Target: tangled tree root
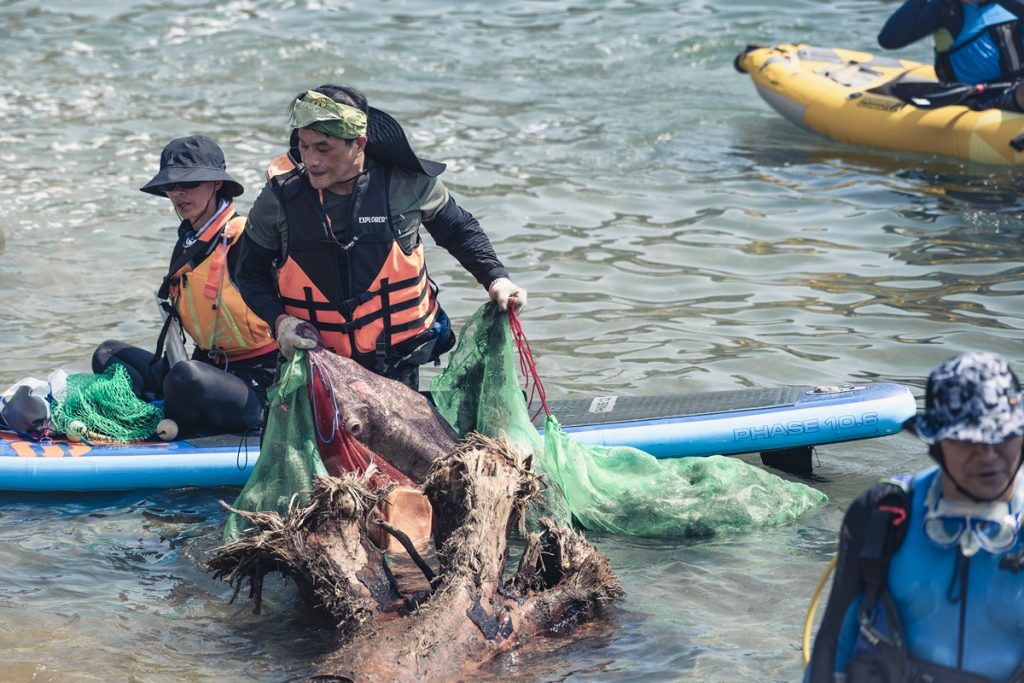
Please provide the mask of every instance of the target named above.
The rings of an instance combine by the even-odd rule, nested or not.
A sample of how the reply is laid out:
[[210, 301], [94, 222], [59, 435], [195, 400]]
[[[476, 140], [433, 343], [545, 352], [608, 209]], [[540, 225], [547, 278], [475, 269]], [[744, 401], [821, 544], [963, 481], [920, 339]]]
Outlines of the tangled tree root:
[[318, 480], [308, 505], [293, 509], [284, 520], [274, 513], [244, 513], [257, 531], [220, 549], [208, 565], [215, 575], [232, 583], [236, 595], [247, 580], [251, 597], [259, 608], [263, 576], [274, 570], [294, 578], [305, 600], [344, 634], [343, 645], [315, 665], [312, 681], [448, 680], [473, 675], [483, 663], [546, 630], [566, 630], [595, 615], [601, 607], [622, 596], [621, 586], [607, 562], [580, 534], [543, 519], [539, 530], [526, 536], [523, 553], [514, 576], [503, 582], [510, 530], [522, 523], [527, 506], [539, 496], [539, 482], [519, 453], [504, 443], [473, 434], [450, 454], [436, 461], [423, 488], [434, 509], [434, 545], [439, 566], [424, 590], [403, 593], [379, 550], [366, 536], [372, 510], [381, 495], [368, 492], [368, 477], [352, 475]]

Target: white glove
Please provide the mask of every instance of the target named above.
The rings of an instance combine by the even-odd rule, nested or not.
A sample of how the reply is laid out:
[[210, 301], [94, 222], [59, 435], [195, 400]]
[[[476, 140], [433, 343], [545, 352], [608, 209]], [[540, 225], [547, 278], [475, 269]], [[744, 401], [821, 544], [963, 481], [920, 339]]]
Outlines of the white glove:
[[492, 281], [488, 288], [488, 292], [491, 300], [496, 302], [501, 311], [507, 310], [510, 299], [515, 298], [515, 308], [520, 311], [526, 307], [527, 303], [527, 291], [513, 284], [508, 278], [499, 278]]
[[308, 322], [290, 315], [283, 315], [278, 319], [276, 329], [276, 339], [280, 353], [290, 362], [293, 358], [297, 349], [311, 350], [317, 347], [320, 342], [318, 333], [313, 325]]

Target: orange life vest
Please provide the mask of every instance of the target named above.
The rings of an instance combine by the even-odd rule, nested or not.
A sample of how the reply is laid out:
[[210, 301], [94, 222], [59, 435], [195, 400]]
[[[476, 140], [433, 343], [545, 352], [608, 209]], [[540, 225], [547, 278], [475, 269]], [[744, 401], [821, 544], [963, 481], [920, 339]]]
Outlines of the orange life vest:
[[[284, 209], [288, 227], [287, 253], [277, 273], [278, 290], [287, 313], [313, 323], [327, 347], [340, 355], [351, 357], [371, 368], [370, 357], [382, 361], [392, 347], [429, 330], [439, 310], [435, 286], [428, 276], [421, 242], [406, 252], [395, 238], [388, 197], [389, 167], [371, 166], [357, 179], [351, 201], [350, 232], [347, 244], [342, 244], [334, 234], [320, 195], [309, 183], [304, 167], [296, 167], [286, 155], [280, 156], [268, 167], [268, 184]], [[343, 264], [347, 277], [343, 283], [339, 263]]]
[[236, 361], [268, 353], [277, 349], [268, 325], [247, 307], [229, 276], [227, 259], [229, 250], [235, 245], [244, 230], [245, 218], [235, 214], [232, 206], [227, 206], [189, 249], [195, 251], [196, 257], [169, 275], [169, 297], [184, 329], [200, 349], [209, 351], [220, 360]]

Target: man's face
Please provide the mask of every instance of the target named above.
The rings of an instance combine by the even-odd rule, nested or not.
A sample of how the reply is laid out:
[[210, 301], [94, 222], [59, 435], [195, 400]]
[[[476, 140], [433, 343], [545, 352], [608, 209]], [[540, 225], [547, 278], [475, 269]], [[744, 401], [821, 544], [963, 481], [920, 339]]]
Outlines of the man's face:
[[[997, 444], [986, 444], [945, 439], [940, 442], [946, 470], [961, 487], [979, 499], [987, 500], [1002, 493], [998, 500], [1009, 500], [1014, 490], [1008, 486], [1016, 475], [1020, 464], [1021, 450], [1024, 438], [1019, 436]], [[943, 495], [952, 499], [969, 500], [952, 483], [943, 479]]]
[[327, 189], [339, 194], [351, 193], [350, 181], [362, 171], [365, 137], [349, 140], [332, 137], [308, 128], [303, 128], [298, 131], [300, 155], [308, 173], [309, 180], [314, 189], [321, 190]]

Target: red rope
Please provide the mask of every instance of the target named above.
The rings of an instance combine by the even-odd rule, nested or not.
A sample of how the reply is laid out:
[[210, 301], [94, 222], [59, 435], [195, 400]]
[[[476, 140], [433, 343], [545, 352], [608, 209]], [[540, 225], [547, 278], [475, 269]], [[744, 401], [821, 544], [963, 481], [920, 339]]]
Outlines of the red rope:
[[533, 406], [535, 396], [540, 398], [541, 407], [531, 416], [531, 420], [535, 420], [542, 410], [546, 416], [551, 416], [551, 411], [546, 400], [546, 396], [543, 385], [539, 377], [533, 355], [519, 319], [515, 311], [515, 300], [510, 298], [507, 310], [511, 332], [517, 347], [520, 363], [520, 369], [525, 378], [524, 391], [529, 388], [528, 410]]

